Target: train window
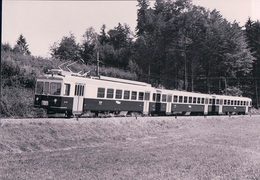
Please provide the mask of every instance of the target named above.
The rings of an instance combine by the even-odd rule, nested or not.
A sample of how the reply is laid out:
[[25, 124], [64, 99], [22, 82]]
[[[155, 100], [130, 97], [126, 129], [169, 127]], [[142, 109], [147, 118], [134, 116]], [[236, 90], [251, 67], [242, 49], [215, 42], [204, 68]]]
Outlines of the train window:
[[205, 104], [208, 104], [209, 100], [207, 97], [205, 100]]
[[248, 100], [246, 103], [247, 107], [249, 104]]
[[237, 101], [235, 99], [234, 104], [235, 105], [237, 105]]
[[98, 88], [97, 95], [98, 98], [104, 98], [105, 96], [105, 88]]
[[137, 98], [137, 92], [136, 91], [132, 91], [131, 98], [132, 100], [136, 100]]
[[114, 89], [107, 89], [107, 98], [113, 98], [114, 94]]
[[183, 96], [179, 96], [179, 103], [182, 103], [183, 101]]
[[114, 98], [118, 99], [121, 99], [122, 97], [122, 90], [118, 90], [117, 88], [116, 93], [116, 97]]
[[197, 103], [200, 104], [201, 100], [200, 102], [201, 98], [198, 97], [197, 99]]
[[166, 94], [163, 94], [162, 97], [162, 102], [166, 102]]
[[216, 104], [220, 104], [220, 100], [218, 99], [216, 99]]
[[244, 100], [244, 105], [246, 105], [246, 102]]
[[53, 95], [60, 95], [61, 91], [61, 83], [51, 82], [50, 85], [50, 94]]
[[81, 96], [84, 96], [84, 90], [85, 86], [82, 86]]
[[167, 102], [172, 102], [172, 95], [168, 95], [167, 98]]
[[175, 95], [173, 101], [173, 102], [177, 102], [178, 98], [179, 97]]
[[192, 103], [192, 97], [189, 97], [189, 103]]
[[149, 101], [150, 99], [150, 93], [149, 92], [145, 92], [145, 100]]
[[235, 104], [233, 102], [235, 101], [231, 100], [231, 105]]
[[144, 93], [143, 92], [139, 92], [138, 100], [143, 100], [144, 98]]
[[229, 99], [227, 104], [230, 105], [230, 101]]
[[237, 105], [241, 105], [241, 102], [239, 101], [237, 101]]
[[196, 103], [197, 99], [196, 97], [193, 97], [193, 103]]
[[83, 96], [84, 94], [84, 86], [82, 85], [75, 85], [75, 93], [73, 93], [77, 96]]
[[124, 92], [124, 99], [129, 99], [130, 97], [130, 91], [126, 90]]
[[65, 90], [64, 95], [69, 96], [70, 94], [70, 89], [71, 85], [70, 84], [66, 84], [65, 82], [64, 87], [65, 85]]
[[205, 100], [205, 98], [201, 98], [201, 103], [204, 104]]
[[209, 99], [209, 104], [212, 104], [213, 103], [213, 99]]
[[153, 93], [153, 101], [156, 101], [156, 93]]
[[184, 96], [184, 103], [187, 103], [188, 99], [188, 97], [186, 96]]
[[49, 82], [45, 82], [44, 85], [43, 95], [44, 94], [49, 94]]
[[243, 105], [243, 101], [241, 101], [241, 105]]
[[43, 92], [44, 83], [43, 82], [39, 82], [39, 80], [36, 84], [36, 93], [38, 94], [42, 94]]
[[156, 101], [159, 102], [161, 101], [161, 94], [157, 94], [156, 97]]
[[223, 99], [220, 99], [220, 105], [223, 105]]
[[224, 103], [225, 106], [227, 104], [227, 100], [225, 98]]

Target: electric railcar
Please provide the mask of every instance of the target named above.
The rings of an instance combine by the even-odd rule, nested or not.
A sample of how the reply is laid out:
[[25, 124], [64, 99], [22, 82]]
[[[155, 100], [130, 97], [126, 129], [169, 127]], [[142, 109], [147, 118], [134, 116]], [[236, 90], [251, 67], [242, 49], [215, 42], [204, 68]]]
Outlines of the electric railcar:
[[194, 114], [209, 115], [213, 114], [217, 115], [226, 114], [248, 114], [252, 105], [252, 101], [250, 98], [210, 94], [206, 94], [172, 90], [154, 88], [149, 84], [142, 82], [102, 76], [87, 76], [58, 69], [52, 69], [50, 73], [38, 78], [36, 83], [34, 105], [36, 107], [47, 109], [47, 114], [54, 114], [61, 113], [68, 117], [75, 115], [79, 116], [85, 114], [94, 115], [111, 113], [124, 116], [133, 113], [139, 113], [145, 115], [171, 115], [178, 114], [187, 115]]

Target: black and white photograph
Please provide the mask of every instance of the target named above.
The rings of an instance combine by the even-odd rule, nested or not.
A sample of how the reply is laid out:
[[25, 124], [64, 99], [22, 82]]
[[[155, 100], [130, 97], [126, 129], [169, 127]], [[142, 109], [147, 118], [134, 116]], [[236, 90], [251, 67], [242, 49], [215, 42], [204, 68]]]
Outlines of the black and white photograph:
[[1, 5], [1, 50], [0, 73], [0, 180], [117, 180], [121, 179], [160, 180], [172, 179], [181, 180], [227, 180], [231, 179], [244, 180], [260, 180], [260, 0], [74, 0], [2, 0]]

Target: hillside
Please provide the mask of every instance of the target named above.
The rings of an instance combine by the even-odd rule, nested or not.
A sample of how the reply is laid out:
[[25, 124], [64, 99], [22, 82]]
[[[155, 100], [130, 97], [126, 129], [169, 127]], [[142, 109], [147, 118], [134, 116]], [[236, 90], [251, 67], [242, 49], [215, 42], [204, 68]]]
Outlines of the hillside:
[[[45, 112], [39, 109], [35, 109], [33, 106], [34, 89], [36, 78], [41, 75], [48, 71], [48, 69], [56, 68], [64, 62], [54, 59], [50, 59], [28, 55], [24, 55], [17, 53], [1, 50], [2, 70], [2, 100], [0, 103], [0, 117], [38, 117], [45, 116]], [[101, 67], [100, 70], [101, 74], [112, 77], [118, 77], [128, 79], [136, 79], [138, 75], [126, 71], [115, 68], [107, 67]], [[90, 71], [93, 76], [95, 73], [95, 65], [86, 65], [78, 63], [70, 67], [73, 71], [77, 72], [81, 71], [86, 72]]]

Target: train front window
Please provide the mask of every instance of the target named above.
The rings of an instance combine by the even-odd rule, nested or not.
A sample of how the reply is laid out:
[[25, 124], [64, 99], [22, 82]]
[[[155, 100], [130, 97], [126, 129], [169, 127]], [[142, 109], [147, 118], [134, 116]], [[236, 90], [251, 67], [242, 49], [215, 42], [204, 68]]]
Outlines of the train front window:
[[44, 85], [43, 95], [44, 94], [49, 94], [49, 90], [50, 92], [49, 87], [50, 89], [49, 85], [50, 83], [49, 82], [45, 82]]
[[50, 85], [50, 94], [53, 95], [60, 95], [61, 91], [61, 83], [51, 82]]
[[42, 94], [43, 92], [44, 83], [39, 81], [37, 81], [36, 86], [36, 94]]

